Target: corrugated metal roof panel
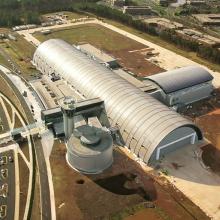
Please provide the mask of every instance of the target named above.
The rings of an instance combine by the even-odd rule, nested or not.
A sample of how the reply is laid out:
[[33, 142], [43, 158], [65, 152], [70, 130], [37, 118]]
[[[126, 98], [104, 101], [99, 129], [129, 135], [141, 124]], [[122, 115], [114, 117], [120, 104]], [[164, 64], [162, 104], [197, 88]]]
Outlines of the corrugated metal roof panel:
[[[49, 40], [40, 45], [34, 55], [34, 61], [37, 65], [37, 68], [42, 71], [44, 67], [43, 63], [47, 63], [46, 73], [49, 73], [49, 67], [53, 67], [55, 71], [68, 81], [87, 98], [94, 98], [99, 97], [104, 100], [107, 113], [113, 126], [117, 125], [120, 129], [121, 133], [125, 140], [128, 147], [131, 146], [133, 152], [138, 152], [142, 148], [142, 153], [145, 157], [146, 163], [154, 150], [158, 145], [170, 132], [183, 126], [191, 126], [198, 131], [200, 130], [192, 123], [167, 107], [149, 95], [145, 93], [118, 75], [88, 57], [84, 54], [62, 40]], [[146, 149], [146, 155], [144, 154], [143, 147]]]
[[213, 76], [206, 70], [203, 68], [199, 66], [188, 66], [190, 67], [185, 67], [165, 72], [153, 75], [146, 78], [154, 82], [163, 89], [163, 90], [166, 94], [170, 93], [190, 87], [203, 83], [213, 80]]

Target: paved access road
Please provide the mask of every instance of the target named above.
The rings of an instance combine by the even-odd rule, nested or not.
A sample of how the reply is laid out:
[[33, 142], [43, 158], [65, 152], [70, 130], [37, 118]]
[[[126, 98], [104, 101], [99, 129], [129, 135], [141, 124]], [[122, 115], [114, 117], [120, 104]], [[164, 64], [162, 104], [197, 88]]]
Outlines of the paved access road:
[[[41, 190], [40, 195], [40, 199], [41, 204], [40, 205], [41, 215], [41, 219], [44, 220], [50, 220], [51, 218], [51, 206], [50, 195], [50, 191], [47, 172], [47, 168], [44, 155], [43, 153], [43, 149], [40, 141], [36, 139], [36, 144], [32, 137], [31, 136], [31, 140], [32, 151], [36, 153], [34, 154], [33, 155], [33, 164], [30, 165], [34, 167], [35, 167], [34, 162], [36, 157], [36, 162], [38, 166], [39, 175], [40, 189]], [[7, 75], [8, 74], [2, 74], [2, 76], [7, 82], [13, 90], [18, 99], [19, 99], [22, 106], [24, 110], [29, 124], [30, 124], [34, 123], [34, 119], [32, 114], [29, 108], [22, 95], [18, 89], [13, 83]], [[32, 181], [36, 179], [35, 177], [38, 177], [38, 176], [36, 176], [35, 169], [33, 169], [33, 178], [31, 178]], [[32, 193], [31, 197], [31, 201], [32, 200], [34, 196]], [[29, 217], [30, 215], [31, 209], [30, 211], [29, 209]]]
[[39, 139], [33, 142], [36, 154], [36, 158], [39, 169], [40, 186], [40, 190], [41, 196], [40, 194], [41, 199], [41, 203], [42, 219], [45, 220], [50, 220], [51, 218], [51, 209], [50, 194], [50, 190], [49, 186], [47, 168], [45, 158], [43, 150], [42, 145]]

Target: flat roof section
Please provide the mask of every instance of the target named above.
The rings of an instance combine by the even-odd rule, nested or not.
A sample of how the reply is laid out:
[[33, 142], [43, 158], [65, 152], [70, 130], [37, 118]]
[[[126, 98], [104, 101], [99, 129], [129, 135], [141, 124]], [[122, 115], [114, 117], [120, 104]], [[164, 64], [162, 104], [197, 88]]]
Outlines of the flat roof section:
[[193, 29], [185, 29], [181, 30], [178, 30], [175, 32], [180, 34], [191, 38], [191, 40], [194, 40], [204, 44], [204, 43], [212, 46], [216, 46], [220, 45], [220, 39], [203, 33]]
[[172, 21], [168, 19], [159, 17], [154, 17], [156, 18], [152, 18], [146, 19], [144, 21], [145, 23], [158, 25], [168, 29], [182, 29], [184, 27], [183, 24]]
[[197, 19], [197, 20], [203, 24], [212, 25], [220, 25], [220, 13], [218, 14], [193, 14], [192, 16]]
[[147, 84], [148, 83], [143, 83], [143, 82], [137, 79], [133, 76], [126, 72], [122, 69], [116, 69], [118, 70], [113, 70], [113, 72], [114, 72], [136, 87], [140, 89], [142, 91], [146, 92], [151, 91], [157, 89], [156, 87], [149, 83]]
[[100, 61], [106, 63], [114, 61], [116, 61], [116, 59], [99, 49], [90, 44], [82, 44], [78, 46], [80, 47], [80, 48], [83, 53], [87, 53], [88, 55], [92, 57], [93, 56]]

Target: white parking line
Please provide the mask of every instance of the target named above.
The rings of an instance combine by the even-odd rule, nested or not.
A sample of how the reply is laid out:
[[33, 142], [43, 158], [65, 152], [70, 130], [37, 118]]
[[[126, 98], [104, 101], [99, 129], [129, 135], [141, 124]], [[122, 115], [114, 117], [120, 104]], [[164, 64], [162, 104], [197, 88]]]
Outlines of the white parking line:
[[18, 150], [18, 154], [19, 152], [20, 154], [27, 166], [30, 171], [31, 166], [30, 168], [30, 163], [27, 159], [23, 152], [20, 148], [19, 146]]

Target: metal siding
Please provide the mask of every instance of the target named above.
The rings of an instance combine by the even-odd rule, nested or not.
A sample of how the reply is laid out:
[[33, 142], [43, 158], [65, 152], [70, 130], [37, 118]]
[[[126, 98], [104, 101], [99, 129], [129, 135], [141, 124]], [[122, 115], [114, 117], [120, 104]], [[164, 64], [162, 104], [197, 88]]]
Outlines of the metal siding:
[[177, 125], [176, 129], [180, 127], [184, 127], [183, 126], [184, 123], [186, 126], [186, 120], [184, 120], [178, 119], [180, 120], [175, 120], [173, 123], [168, 126], [164, 126], [164, 129], [161, 129], [160, 133], [153, 134], [161, 137], [159, 138], [161, 139], [155, 138], [148, 147], [147, 149], [147, 153], [145, 155], [143, 159], [144, 162], [148, 163], [149, 160], [151, 155], [156, 148], [155, 146], [159, 146], [160, 142], [174, 130], [176, 130], [172, 128], [174, 124], [176, 127]]
[[170, 94], [171, 98], [169, 100], [172, 98], [179, 98], [179, 103], [187, 104], [192, 103], [205, 98], [210, 97], [213, 90], [213, 87], [211, 83], [207, 83], [209, 84], [201, 84], [199, 85], [188, 89], [182, 90], [178, 92]]
[[[132, 125], [136, 123], [137, 122], [135, 118], [135, 116], [138, 116], [139, 116], [141, 111], [145, 108], [146, 108], [146, 99], [144, 99], [142, 98], [141, 100], [137, 99], [134, 105], [130, 106], [126, 106], [128, 107], [127, 110], [126, 110], [121, 118], [122, 118], [123, 116], [123, 120], [121, 119], [120, 121], [122, 120], [122, 122], [120, 122], [120, 125], [121, 129], [125, 129], [127, 128], [129, 123], [132, 123]], [[154, 103], [156, 102], [149, 102], [148, 100], [148, 107], [147, 105], [148, 109], [151, 105], [153, 105], [157, 106], [158, 104], [158, 102]], [[134, 111], [135, 113], [135, 115], [134, 117], [130, 117], [130, 116]], [[133, 120], [134, 120], [134, 122], [130, 122]]]
[[105, 101], [106, 110], [111, 122], [113, 121], [112, 126], [118, 125], [123, 136], [126, 140], [126, 144], [131, 147], [133, 152], [140, 153], [142, 159], [143, 159], [147, 162], [154, 150], [158, 145], [168, 134], [174, 130], [184, 126], [194, 126], [196, 131], [196, 126], [191, 122], [185, 119], [180, 115], [170, 110], [164, 105], [149, 95], [143, 92], [107, 68], [99, 64], [72, 46], [61, 40], [48, 40], [39, 46], [34, 55], [34, 60], [39, 70], [42, 70], [42, 66], [41, 61], [43, 60], [49, 65], [45, 72], [49, 74], [51, 67], [62, 77], [74, 86], [82, 94], [89, 98], [94, 98], [98, 97]]
[[[182, 137], [186, 136], [195, 132], [192, 128], [187, 127], [183, 127], [178, 129], [177, 129], [174, 131], [173, 131], [163, 139], [159, 145], [159, 146], [163, 146], [173, 141], [173, 140], [177, 140], [181, 138]], [[186, 139], [185, 139], [178, 142], [170, 146], [168, 147], [170, 148], [164, 148], [167, 150], [162, 150], [162, 153], [160, 154], [172, 152], [173, 151], [184, 146], [191, 144], [190, 141], [191, 141], [191, 137]], [[151, 162], [155, 160], [156, 153], [156, 149], [155, 149], [151, 156], [150, 160]]]
[[190, 67], [185, 67], [174, 70], [169, 71], [147, 77], [147, 79], [148, 79], [154, 82], [158, 85], [163, 89], [166, 94], [170, 93], [190, 87], [206, 82], [213, 80], [213, 76], [206, 70], [203, 68], [199, 66], [188, 66]]

